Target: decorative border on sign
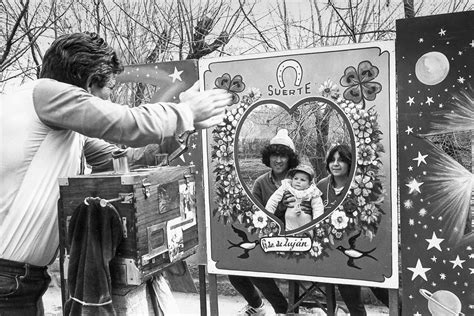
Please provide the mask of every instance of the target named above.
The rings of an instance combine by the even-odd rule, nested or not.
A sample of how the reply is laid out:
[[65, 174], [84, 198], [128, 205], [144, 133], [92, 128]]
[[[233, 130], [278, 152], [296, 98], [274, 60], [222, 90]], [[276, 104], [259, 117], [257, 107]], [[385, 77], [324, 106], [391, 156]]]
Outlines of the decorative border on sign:
[[[333, 247], [336, 240], [340, 240], [354, 231], [360, 231], [371, 239], [376, 233], [383, 214], [382, 205], [385, 193], [380, 179], [382, 166], [380, 155], [384, 150], [381, 141], [381, 133], [378, 122], [378, 114], [373, 108], [365, 109], [365, 99], [372, 101], [381, 89], [377, 88], [372, 96], [365, 93], [368, 80], [364, 79], [352, 81], [346, 80], [349, 75], [360, 76], [362, 71], [377, 69], [368, 62], [360, 62], [358, 72], [352, 67], [347, 68], [340, 82], [350, 82], [349, 89], [353, 92], [343, 94], [353, 96], [358, 91], [362, 91], [361, 96], [350, 100], [340, 97], [338, 87], [329, 80], [325, 81], [319, 90], [322, 96], [334, 101], [348, 117], [354, 133], [357, 150], [355, 176], [345, 200], [324, 219], [306, 231], [312, 231], [311, 248], [305, 252], [277, 252], [278, 255], [291, 258], [309, 256], [316, 260], [324, 258]], [[257, 234], [258, 238], [280, 236], [281, 230], [279, 223], [257, 207], [248, 197], [239, 180], [236, 170], [233, 149], [238, 123], [250, 106], [260, 99], [261, 95], [259, 90], [252, 88], [239, 97], [238, 93], [246, 92], [242, 76], [237, 75], [232, 78], [229, 74], [224, 74], [216, 80], [216, 87], [226, 89], [233, 94], [234, 108], [227, 108], [223, 122], [212, 131], [213, 140], [211, 154], [212, 161], [215, 165], [213, 172], [215, 176], [216, 206], [212, 211], [213, 216], [225, 224], [240, 223], [250, 234]], [[378, 69], [369, 80], [372, 81], [378, 74]], [[352, 100], [359, 101], [356, 105]]]

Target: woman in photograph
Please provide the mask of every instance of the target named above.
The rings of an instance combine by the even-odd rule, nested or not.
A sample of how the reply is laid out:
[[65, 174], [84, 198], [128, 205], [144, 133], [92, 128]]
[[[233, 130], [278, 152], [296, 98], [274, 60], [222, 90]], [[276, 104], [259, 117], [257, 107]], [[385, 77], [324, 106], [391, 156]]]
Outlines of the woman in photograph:
[[[331, 210], [343, 200], [344, 196], [342, 193], [347, 185], [350, 185], [350, 172], [352, 164], [352, 153], [350, 147], [344, 144], [337, 145], [330, 149], [326, 159], [326, 169], [329, 175], [318, 182], [317, 186], [322, 192], [322, 198], [326, 209]], [[363, 316], [367, 315], [362, 298], [362, 291], [360, 286], [350, 285], [344, 285], [340, 284], [338, 287], [341, 296], [349, 310], [351, 316]], [[388, 290], [380, 288], [371, 288], [372, 291], [381, 302], [388, 306]]]

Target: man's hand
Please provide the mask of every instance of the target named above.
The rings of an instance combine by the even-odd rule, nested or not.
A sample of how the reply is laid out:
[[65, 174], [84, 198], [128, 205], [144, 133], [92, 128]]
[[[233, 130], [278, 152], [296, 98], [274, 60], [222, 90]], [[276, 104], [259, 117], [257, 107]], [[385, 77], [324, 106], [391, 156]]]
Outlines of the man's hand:
[[180, 102], [185, 102], [191, 98], [194, 95], [199, 93], [199, 80], [195, 82], [192, 87], [191, 87], [187, 90], [180, 93], [179, 98]]
[[311, 201], [307, 200], [300, 202], [300, 207], [301, 211], [308, 215], [311, 215], [312, 217], [312, 212]]
[[[296, 199], [289, 191], [285, 191], [282, 198], [282, 203], [285, 207], [289, 207], [294, 205], [293, 204], [296, 200]], [[300, 203], [300, 207], [301, 211], [305, 213], [305, 214], [312, 215], [312, 212], [311, 201], [307, 200]]]
[[208, 128], [223, 121], [226, 106], [231, 105], [232, 96], [226, 90], [220, 89], [213, 89], [200, 92], [199, 89], [199, 82], [197, 81], [191, 88], [180, 94], [180, 101], [188, 105], [193, 114], [195, 129], [201, 129]]
[[285, 191], [283, 194], [282, 201], [283, 204], [286, 208], [292, 206], [292, 205], [296, 200], [296, 199], [289, 191]]

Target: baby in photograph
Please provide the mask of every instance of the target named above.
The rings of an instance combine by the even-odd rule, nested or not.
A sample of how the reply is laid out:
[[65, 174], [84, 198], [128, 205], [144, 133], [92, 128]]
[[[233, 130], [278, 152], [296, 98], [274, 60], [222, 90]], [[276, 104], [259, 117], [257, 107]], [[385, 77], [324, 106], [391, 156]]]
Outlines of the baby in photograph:
[[[281, 186], [275, 191], [269, 199], [265, 207], [267, 211], [273, 214], [286, 191], [290, 192], [296, 199], [295, 203], [290, 204], [285, 213], [285, 230], [290, 231], [298, 228], [310, 222], [324, 213], [324, 206], [321, 197], [322, 193], [316, 186], [313, 181], [314, 175], [314, 171], [312, 167], [307, 165], [300, 165], [295, 168], [288, 171], [287, 179], [282, 180]], [[301, 207], [300, 205], [302, 201], [311, 201], [312, 215], [301, 211]]]

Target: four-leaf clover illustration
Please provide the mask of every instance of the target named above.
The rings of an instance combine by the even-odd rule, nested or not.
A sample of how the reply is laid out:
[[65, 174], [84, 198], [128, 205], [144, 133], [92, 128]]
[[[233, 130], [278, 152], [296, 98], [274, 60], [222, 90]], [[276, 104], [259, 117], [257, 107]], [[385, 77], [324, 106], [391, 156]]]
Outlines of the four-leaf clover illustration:
[[372, 65], [370, 61], [362, 61], [358, 66], [357, 70], [352, 66], [346, 68], [343, 75], [340, 80], [341, 86], [348, 87], [343, 94], [344, 98], [358, 104], [362, 101], [365, 109], [365, 100], [371, 101], [375, 100], [377, 94], [382, 90], [382, 86], [380, 83], [372, 81], [379, 75], [379, 70], [376, 66]]
[[235, 104], [239, 102], [240, 98], [237, 93], [241, 92], [245, 89], [245, 85], [243, 81], [242, 82], [242, 77], [241, 75], [237, 75], [235, 76], [231, 79], [230, 75], [228, 73], [224, 73], [221, 77], [216, 78], [215, 82], [215, 86], [218, 88], [227, 90], [228, 92], [232, 94], [232, 103]]

